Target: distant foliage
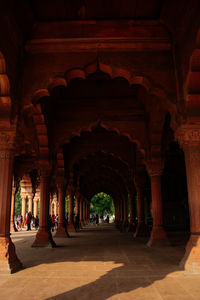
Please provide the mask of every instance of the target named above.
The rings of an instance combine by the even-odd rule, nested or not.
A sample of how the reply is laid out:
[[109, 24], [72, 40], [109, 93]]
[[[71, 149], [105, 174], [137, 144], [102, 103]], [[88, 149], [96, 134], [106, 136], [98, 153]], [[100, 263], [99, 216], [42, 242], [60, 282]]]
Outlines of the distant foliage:
[[69, 201], [69, 197], [68, 195], [65, 199], [65, 213], [69, 212], [68, 211]]
[[93, 214], [97, 214], [105, 216], [105, 215], [109, 214], [113, 215], [114, 213], [114, 205], [113, 200], [111, 196], [103, 192], [101, 192], [92, 197], [90, 207], [90, 213]]
[[19, 188], [15, 196], [15, 215], [21, 215], [22, 201], [20, 193], [21, 193], [21, 185], [19, 185]]

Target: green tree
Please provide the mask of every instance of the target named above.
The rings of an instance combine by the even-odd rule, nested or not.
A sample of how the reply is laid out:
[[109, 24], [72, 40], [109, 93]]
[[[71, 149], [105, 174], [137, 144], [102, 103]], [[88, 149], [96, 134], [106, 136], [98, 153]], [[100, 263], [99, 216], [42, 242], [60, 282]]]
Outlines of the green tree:
[[69, 201], [69, 197], [68, 195], [65, 199], [65, 213], [69, 212], [68, 211]]
[[100, 192], [92, 197], [90, 205], [90, 213], [95, 214], [103, 215], [110, 214], [114, 214], [114, 205], [113, 200], [111, 196], [103, 192]]
[[21, 195], [20, 196], [21, 192], [21, 185], [19, 185], [19, 188], [15, 196], [15, 215], [21, 215], [22, 202]]

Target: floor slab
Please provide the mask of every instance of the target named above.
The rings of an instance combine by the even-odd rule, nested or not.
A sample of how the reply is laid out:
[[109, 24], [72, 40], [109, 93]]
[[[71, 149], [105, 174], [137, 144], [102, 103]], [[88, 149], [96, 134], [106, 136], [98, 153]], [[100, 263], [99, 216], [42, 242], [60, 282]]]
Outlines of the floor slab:
[[73, 233], [72, 238], [54, 238], [58, 248], [31, 248], [36, 233], [35, 231], [29, 232], [23, 231], [11, 234], [12, 239], [16, 247], [16, 251], [25, 268], [19, 272], [11, 275], [4, 276], [0, 274], [0, 299], [3, 300], [27, 299], [27, 294], [32, 299], [52, 299], [89, 300], [93, 298], [102, 300], [106, 299], [119, 300], [129, 299], [156, 300], [200, 299], [200, 275], [190, 275], [180, 268], [179, 263], [184, 253], [184, 249], [182, 245], [170, 247], [149, 248], [142, 239], [133, 239], [132, 233], [121, 233], [115, 229], [114, 225], [100, 225], [99, 227], [89, 226], [85, 227], [81, 232]]

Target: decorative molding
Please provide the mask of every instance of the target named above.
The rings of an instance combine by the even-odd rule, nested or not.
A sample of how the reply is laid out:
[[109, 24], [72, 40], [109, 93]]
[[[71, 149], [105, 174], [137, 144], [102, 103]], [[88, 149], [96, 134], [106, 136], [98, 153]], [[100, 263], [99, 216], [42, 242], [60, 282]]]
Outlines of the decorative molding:
[[15, 135], [14, 133], [0, 132], [0, 148], [3, 145], [9, 146], [13, 146], [15, 141]]
[[38, 39], [32, 40], [27, 43], [25, 47], [29, 53], [44, 53], [81, 52], [86, 52], [97, 51], [97, 49], [104, 50], [114, 51], [115, 52], [120, 50], [123, 51], [136, 51], [141, 50], [162, 51], [171, 50], [171, 43], [166, 39], [147, 38], [133, 37], [108, 37], [110, 38], [102, 37], [97, 37], [95, 38], [54, 38], [56, 39], [48, 38]]
[[147, 170], [150, 177], [152, 177], [161, 176], [163, 171], [164, 166], [164, 162], [160, 159], [156, 159], [158, 160], [153, 160], [146, 163]]
[[179, 127], [175, 134], [176, 139], [177, 139], [182, 147], [184, 147], [184, 145], [200, 145], [200, 126], [190, 125], [187, 125]]
[[13, 151], [6, 149], [4, 150], [0, 150], [0, 160], [9, 160], [14, 158], [14, 155]]

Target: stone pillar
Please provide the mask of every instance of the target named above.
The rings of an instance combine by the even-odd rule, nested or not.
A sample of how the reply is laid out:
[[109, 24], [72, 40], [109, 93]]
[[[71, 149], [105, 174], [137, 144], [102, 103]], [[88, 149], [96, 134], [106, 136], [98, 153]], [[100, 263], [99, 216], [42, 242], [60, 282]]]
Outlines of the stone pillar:
[[38, 214], [38, 203], [39, 199], [36, 198], [35, 197], [33, 202], [34, 204], [34, 217], [35, 219]]
[[123, 197], [123, 206], [124, 210], [123, 223], [126, 228], [128, 224], [128, 211], [127, 198], [125, 197]]
[[83, 220], [85, 226], [86, 224], [86, 204], [84, 199], [83, 201]]
[[120, 223], [123, 224], [124, 215], [123, 202], [121, 198], [120, 199]]
[[90, 223], [90, 202], [88, 202], [87, 210], [88, 212], [88, 223]]
[[23, 219], [22, 220], [22, 226], [24, 227], [25, 226], [26, 212], [26, 196], [23, 196], [22, 199], [22, 210], [21, 214]]
[[12, 190], [11, 205], [11, 219], [10, 226], [11, 230], [14, 230], [12, 231], [16, 232], [18, 231], [15, 225], [14, 219], [15, 215], [15, 202], [16, 188], [14, 184], [14, 183], [13, 181]]
[[140, 175], [136, 175], [135, 178], [135, 185], [137, 193], [137, 205], [138, 221], [135, 234], [134, 233], [134, 237], [143, 237], [148, 236], [148, 232], [147, 227], [145, 223], [145, 219], [144, 202], [144, 194], [145, 184], [143, 175], [142, 174]]
[[88, 222], [89, 218], [89, 212], [88, 203], [87, 199], [85, 203], [86, 217], [86, 224], [90, 223]]
[[129, 227], [129, 232], [134, 232], [135, 230], [135, 225], [134, 210], [134, 200], [135, 200], [133, 196], [133, 194], [131, 191], [129, 194], [129, 208], [130, 212]]
[[33, 211], [33, 195], [31, 194], [28, 195], [29, 203], [27, 204], [29, 204], [28, 208], [28, 212], [31, 212], [32, 215]]
[[66, 237], [68, 236], [66, 227], [65, 218], [65, 196], [64, 185], [63, 183], [59, 183], [57, 184], [58, 194], [59, 209], [58, 214], [58, 226], [56, 234], [56, 237]]
[[82, 226], [83, 224], [83, 201], [80, 197], [80, 207], [79, 205], [80, 213], [80, 220]]
[[186, 168], [187, 178], [188, 198], [190, 218], [190, 238], [186, 246], [186, 251], [181, 263], [187, 271], [195, 273], [200, 273], [200, 203], [199, 199], [200, 191], [200, 126], [190, 125], [185, 125], [178, 130], [177, 134], [180, 144], [184, 151], [185, 157]]
[[74, 193], [73, 189], [69, 189], [69, 198], [68, 213], [68, 231], [75, 231], [75, 229], [73, 220], [74, 212], [73, 214], [74, 206]]
[[148, 241], [148, 246], [161, 245], [168, 245], [169, 243], [168, 239], [167, 238], [166, 233], [163, 227], [163, 217], [162, 206], [161, 185], [161, 177], [163, 169], [162, 163], [159, 160], [158, 162], [150, 163], [148, 166], [148, 172], [150, 176], [151, 181], [151, 185], [152, 207], [153, 225], [152, 229], [149, 242]]
[[40, 174], [40, 212], [39, 225], [39, 229], [36, 235], [35, 240], [32, 246], [33, 247], [45, 247], [51, 245], [49, 246], [55, 247], [56, 245], [54, 241], [53, 240], [49, 225], [49, 176], [49, 172], [44, 168], [42, 168]]
[[10, 226], [11, 204], [12, 179], [13, 177], [13, 164], [14, 154], [12, 150], [8, 148], [10, 144], [14, 145], [14, 140], [13, 136], [7, 135], [7, 133], [0, 133], [0, 171], [1, 169], [0, 176], [0, 274], [7, 273], [12, 273], [22, 268], [22, 264], [16, 256], [15, 247], [11, 240], [10, 235]]
[[75, 205], [76, 215], [79, 214], [79, 196], [80, 198], [79, 193], [76, 193], [75, 201]]
[[119, 210], [120, 208], [120, 215], [119, 228], [122, 233], [124, 229], [123, 223], [124, 219], [124, 204], [122, 199], [120, 195]]
[[55, 208], [55, 215], [57, 215], [59, 211], [59, 204], [57, 199], [55, 202], [56, 203]]

